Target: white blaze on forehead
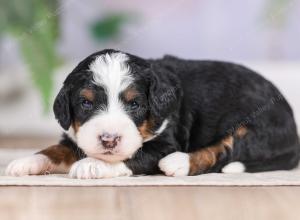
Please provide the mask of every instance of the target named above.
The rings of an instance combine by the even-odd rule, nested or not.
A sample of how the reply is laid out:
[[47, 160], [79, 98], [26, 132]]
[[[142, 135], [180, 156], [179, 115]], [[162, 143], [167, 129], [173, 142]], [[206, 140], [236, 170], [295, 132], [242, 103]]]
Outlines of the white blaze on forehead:
[[108, 98], [108, 111], [120, 109], [121, 105], [119, 101], [119, 94], [124, 90], [132, 83], [133, 79], [130, 73], [130, 69], [127, 63], [128, 59], [128, 55], [121, 53], [118, 52], [114, 53], [109, 53], [99, 56], [91, 63], [89, 67], [93, 74], [95, 84], [103, 87], [106, 91]]

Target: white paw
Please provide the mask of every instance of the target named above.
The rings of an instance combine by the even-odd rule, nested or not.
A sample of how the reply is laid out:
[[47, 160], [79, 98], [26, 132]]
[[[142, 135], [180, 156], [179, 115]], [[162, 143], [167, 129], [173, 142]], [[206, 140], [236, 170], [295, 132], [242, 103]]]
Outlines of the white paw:
[[70, 172], [69, 171], [69, 176], [73, 178], [84, 179], [93, 179], [106, 178], [110, 178], [120, 176], [127, 176], [132, 175], [132, 171], [129, 168], [128, 169], [124, 163], [117, 163], [111, 164], [97, 159], [91, 158], [88, 157], [79, 161], [72, 165]]
[[53, 165], [51, 161], [47, 156], [41, 154], [37, 154], [25, 158], [17, 159], [11, 162], [7, 167], [5, 173], [6, 175], [15, 176], [33, 175], [46, 174], [51, 171]]
[[232, 162], [226, 165], [222, 168], [222, 172], [225, 173], [241, 173], [245, 172], [246, 169], [244, 164], [240, 162], [236, 161], [237, 162]]
[[189, 155], [186, 153], [179, 152], [175, 152], [175, 153], [170, 154], [160, 160], [158, 165], [161, 171], [162, 171], [168, 176], [187, 176], [189, 172], [190, 164], [189, 159]]

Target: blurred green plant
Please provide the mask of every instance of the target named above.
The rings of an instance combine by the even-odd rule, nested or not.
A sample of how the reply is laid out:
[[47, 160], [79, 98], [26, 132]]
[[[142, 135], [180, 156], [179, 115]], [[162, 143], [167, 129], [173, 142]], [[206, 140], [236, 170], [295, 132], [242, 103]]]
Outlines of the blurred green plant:
[[92, 23], [91, 27], [91, 31], [92, 35], [97, 41], [101, 42], [118, 38], [121, 34], [121, 29], [124, 24], [128, 22], [133, 17], [128, 14], [122, 13], [111, 13], [99, 19]]
[[0, 5], [0, 36], [5, 32], [13, 35], [18, 41], [23, 57], [29, 68], [34, 84], [40, 92], [42, 98], [45, 111], [49, 110], [51, 95], [52, 95], [53, 81], [53, 73], [59, 62], [58, 56], [55, 49], [55, 45], [58, 34], [58, 18], [56, 13], [55, 13], [58, 7], [58, 0], [1, 0]]
[[[59, 58], [56, 52], [56, 42], [58, 35], [58, 24], [59, 20], [58, 16], [60, 12], [58, 0], [0, 0], [0, 36], [5, 33], [10, 33], [17, 39], [24, 59], [29, 68], [33, 82], [36, 87], [40, 92], [45, 112], [49, 110], [53, 87], [53, 73], [55, 69], [59, 64]], [[92, 34], [96, 40], [109, 40], [117, 38], [120, 34], [122, 25], [129, 19], [129, 16], [123, 13], [111, 13], [98, 20], [92, 25], [91, 30]]]

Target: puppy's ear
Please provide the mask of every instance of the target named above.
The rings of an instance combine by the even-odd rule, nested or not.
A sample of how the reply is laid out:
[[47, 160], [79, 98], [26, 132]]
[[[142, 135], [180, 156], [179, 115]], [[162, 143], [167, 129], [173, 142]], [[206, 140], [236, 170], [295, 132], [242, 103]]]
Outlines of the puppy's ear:
[[179, 84], [177, 80], [172, 73], [169, 72], [169, 70], [162, 68], [158, 66], [151, 66], [150, 80], [149, 91], [148, 99], [150, 111], [151, 116], [159, 122], [162, 122], [168, 115], [177, 110], [180, 103], [181, 97], [181, 89]]
[[71, 120], [70, 103], [69, 93], [67, 89], [64, 87], [63, 87], [58, 94], [54, 102], [53, 111], [54, 109], [55, 118], [56, 118], [63, 129], [68, 130], [71, 124]]

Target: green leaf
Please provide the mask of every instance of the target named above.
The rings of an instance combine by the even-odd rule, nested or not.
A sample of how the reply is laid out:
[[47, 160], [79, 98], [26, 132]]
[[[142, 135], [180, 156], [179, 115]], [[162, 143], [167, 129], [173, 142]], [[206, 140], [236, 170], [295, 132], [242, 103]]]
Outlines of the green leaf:
[[55, 13], [58, 4], [58, 0], [8, 0], [0, 0], [0, 27], [1, 31], [7, 31], [14, 34], [20, 46], [23, 57], [31, 73], [32, 79], [36, 88], [40, 91], [43, 102], [44, 109], [49, 110], [53, 86], [53, 73], [58, 64], [58, 57], [55, 50], [55, 45], [58, 33], [58, 19]]
[[53, 86], [53, 74], [54, 70], [57, 65], [56, 55], [54, 49], [55, 48], [52, 41], [48, 39], [50, 37], [47, 34], [46, 30], [42, 31], [38, 31], [32, 32], [32, 34], [24, 39], [21, 45], [21, 50], [25, 60], [31, 72], [32, 79], [37, 88], [41, 93], [45, 110], [49, 110]]
[[129, 20], [129, 16], [125, 14], [111, 14], [113, 15], [108, 15], [92, 24], [91, 29], [94, 38], [99, 41], [104, 41], [118, 37], [120, 34], [122, 25]]

